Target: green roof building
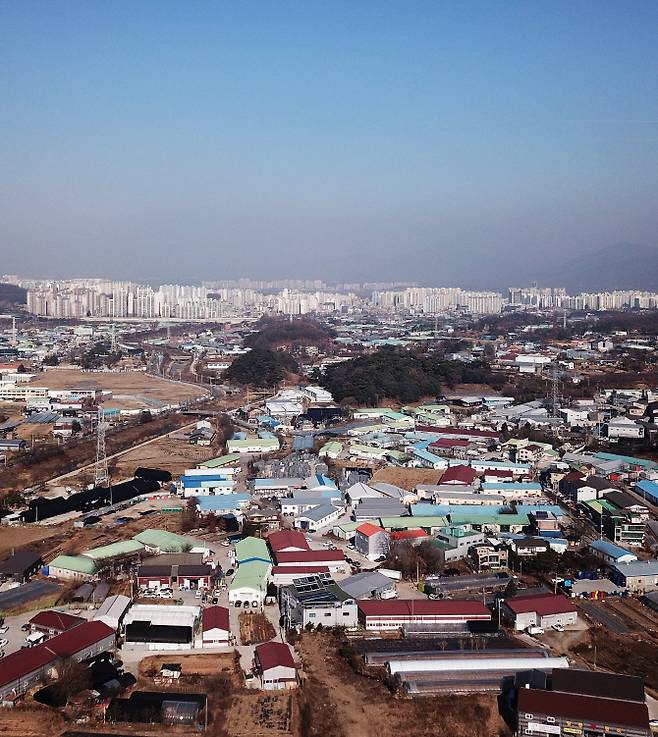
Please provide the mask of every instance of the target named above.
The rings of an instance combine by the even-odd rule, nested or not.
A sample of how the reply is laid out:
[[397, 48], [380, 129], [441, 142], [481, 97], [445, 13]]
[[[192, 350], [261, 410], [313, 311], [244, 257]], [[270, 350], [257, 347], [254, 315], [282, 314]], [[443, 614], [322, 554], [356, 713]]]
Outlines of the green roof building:
[[256, 561], [271, 565], [271, 559], [268, 547], [266, 541], [260, 538], [252, 537], [247, 537], [235, 544], [236, 560], [239, 565]]
[[140, 553], [144, 550], [144, 544], [135, 540], [125, 540], [103, 546], [85, 551], [82, 555], [85, 557], [90, 558], [96, 561], [107, 560], [124, 557]]
[[82, 581], [91, 580], [96, 577], [97, 569], [97, 564], [93, 559], [80, 555], [73, 556], [65, 555], [60, 555], [48, 564], [48, 575], [57, 578]]
[[135, 536], [133, 540], [143, 544], [145, 547], [162, 552], [169, 552], [173, 553], [186, 552], [194, 546], [194, 541], [183, 536], [163, 530], [151, 529], [147, 529]]
[[219, 468], [227, 466], [240, 465], [240, 457], [239, 453], [229, 453], [206, 461], [197, 465], [200, 468]]
[[271, 564], [256, 560], [240, 565], [233, 579], [228, 586], [229, 596], [229, 603], [234, 605], [238, 602], [242, 603], [246, 602], [251, 606], [262, 606], [267, 592], [267, 583], [271, 568]]

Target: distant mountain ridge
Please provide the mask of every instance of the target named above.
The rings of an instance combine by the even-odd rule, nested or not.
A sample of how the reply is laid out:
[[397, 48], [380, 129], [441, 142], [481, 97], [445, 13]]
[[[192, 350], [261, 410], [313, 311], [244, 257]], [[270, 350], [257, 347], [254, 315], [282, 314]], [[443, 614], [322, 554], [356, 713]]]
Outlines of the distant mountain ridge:
[[578, 256], [532, 278], [542, 286], [564, 286], [570, 293], [635, 289], [658, 292], [658, 248], [647, 245], [623, 243], [604, 248], [594, 253]]
[[0, 303], [13, 305], [16, 304], [25, 304], [27, 300], [27, 293], [25, 289], [16, 285], [7, 283], [0, 283]]

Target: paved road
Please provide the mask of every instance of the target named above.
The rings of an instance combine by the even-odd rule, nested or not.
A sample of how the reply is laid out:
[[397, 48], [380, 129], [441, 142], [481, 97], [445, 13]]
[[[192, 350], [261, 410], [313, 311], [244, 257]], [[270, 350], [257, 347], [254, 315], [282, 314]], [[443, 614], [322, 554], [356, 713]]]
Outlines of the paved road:
[[593, 602], [582, 603], [582, 608], [590, 618], [606, 627], [616, 634], [627, 634], [631, 631], [625, 623], [621, 619], [614, 615], [606, 609], [604, 604], [600, 604]]

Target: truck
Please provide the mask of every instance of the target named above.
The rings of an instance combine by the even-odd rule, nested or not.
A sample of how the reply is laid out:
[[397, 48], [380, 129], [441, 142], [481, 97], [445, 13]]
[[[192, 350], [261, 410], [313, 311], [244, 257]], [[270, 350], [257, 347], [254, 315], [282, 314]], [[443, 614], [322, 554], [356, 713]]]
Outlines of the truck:
[[387, 589], [380, 592], [378, 598], [381, 600], [387, 600], [397, 598], [398, 595], [396, 590], [392, 589]]
[[526, 629], [526, 633], [530, 635], [540, 635], [544, 634], [544, 630], [542, 627], [536, 626], [530, 626]]
[[46, 641], [47, 637], [45, 633], [36, 631], [30, 634], [26, 637], [22, 648], [31, 648], [42, 643]]

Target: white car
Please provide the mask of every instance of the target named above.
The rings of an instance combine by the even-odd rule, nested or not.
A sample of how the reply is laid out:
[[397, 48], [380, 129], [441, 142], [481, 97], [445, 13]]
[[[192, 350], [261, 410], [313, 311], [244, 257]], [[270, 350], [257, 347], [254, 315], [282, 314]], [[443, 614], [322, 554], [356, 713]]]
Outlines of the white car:
[[229, 547], [230, 543], [227, 541], [225, 540], [220, 543], [220, 545], [223, 547]]
[[9, 629], [8, 625], [4, 625], [0, 627], [0, 634], [4, 634], [8, 632], [9, 630]]
[[8, 639], [4, 638], [1, 638], [0, 641], [0, 648], [2, 648], [9, 644], [9, 643]]
[[559, 632], [564, 632], [565, 630], [564, 626], [560, 624], [554, 624], [553, 626], [552, 624], [552, 629]]

